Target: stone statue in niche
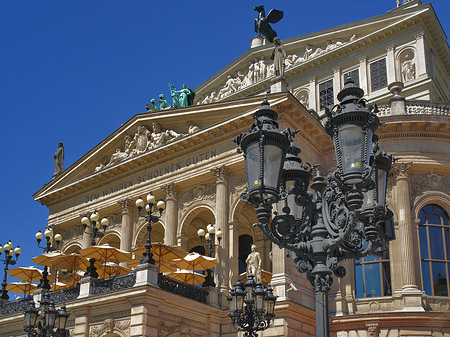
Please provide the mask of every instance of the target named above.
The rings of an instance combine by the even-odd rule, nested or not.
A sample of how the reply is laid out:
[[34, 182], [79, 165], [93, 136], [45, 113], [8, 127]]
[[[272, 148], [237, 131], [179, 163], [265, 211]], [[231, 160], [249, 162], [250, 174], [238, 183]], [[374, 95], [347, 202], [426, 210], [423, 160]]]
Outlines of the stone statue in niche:
[[309, 107], [309, 101], [308, 92], [305, 91], [301, 91], [298, 95], [297, 93], [297, 97], [301, 104], [307, 108]]
[[402, 70], [401, 68], [402, 78], [403, 82], [407, 82], [415, 79], [415, 64], [408, 54], [406, 55], [402, 64]]
[[61, 174], [64, 169], [63, 165], [64, 157], [64, 149], [62, 141], [61, 143], [60, 141], [58, 147], [54, 155], [54, 163], [55, 171], [52, 176], [52, 178], [54, 178], [60, 174]]
[[262, 269], [261, 268], [261, 258], [260, 253], [256, 251], [256, 245], [253, 244], [251, 247], [251, 252], [248, 256], [246, 260], [247, 268], [247, 275], [253, 274], [255, 282], [261, 282]]

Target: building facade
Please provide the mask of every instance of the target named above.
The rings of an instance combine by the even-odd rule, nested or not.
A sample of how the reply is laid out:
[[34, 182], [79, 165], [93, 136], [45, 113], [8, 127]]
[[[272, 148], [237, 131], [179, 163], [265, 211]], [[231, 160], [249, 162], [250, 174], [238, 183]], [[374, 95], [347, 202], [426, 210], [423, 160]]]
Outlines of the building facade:
[[[157, 271], [139, 270], [108, 283], [85, 279], [80, 286], [58, 294], [60, 301], [65, 301], [70, 314], [69, 325], [72, 336], [238, 336], [227, 315], [226, 295], [244, 268], [251, 244], [255, 244], [262, 258], [262, 268], [273, 275], [271, 283], [277, 298], [275, 323], [260, 336], [313, 336], [315, 332], [314, 294], [306, 276], [298, 272], [284, 250], [272, 244], [254, 224], [257, 220], [253, 208], [239, 199], [246, 183], [244, 161], [232, 140], [251, 126], [252, 115], [259, 107], [266, 92], [272, 108], [279, 113], [280, 128], [301, 129], [295, 140], [304, 162], [320, 164], [323, 174], [335, 170], [333, 145], [324, 128], [324, 107], [337, 103], [336, 95], [342, 89], [345, 76], [351, 76], [364, 91], [366, 100], [379, 104], [382, 125], [377, 132], [382, 148], [396, 157], [388, 184], [387, 203], [394, 213], [396, 239], [392, 241], [380, 257], [368, 257], [355, 261], [344, 261], [348, 276], [334, 281], [330, 295], [331, 327], [332, 335], [341, 337], [366, 336], [450, 336], [450, 52], [445, 35], [431, 5], [411, 0], [381, 16], [282, 41], [287, 56], [285, 60], [285, 83], [274, 82], [274, 67], [270, 58], [274, 46], [257, 37], [252, 40], [252, 48], [197, 88], [195, 105], [139, 114], [134, 117], [37, 192], [33, 197], [49, 208], [48, 224], [63, 236], [62, 249], [67, 254], [91, 246], [91, 235], [83, 231], [79, 217], [95, 210], [111, 221], [99, 243], [130, 251], [146, 241], [146, 221], [139, 216], [134, 201], [150, 192], [167, 203], [161, 221], [152, 228], [152, 240], [182, 247], [187, 251], [202, 250], [196, 231], [210, 223], [223, 230], [223, 238], [215, 253], [219, 263], [214, 272], [216, 287], [208, 289], [199, 297], [189, 298], [173, 292], [159, 279]], [[13, 304], [5, 303], [0, 318], [0, 336], [23, 336], [23, 315]]]

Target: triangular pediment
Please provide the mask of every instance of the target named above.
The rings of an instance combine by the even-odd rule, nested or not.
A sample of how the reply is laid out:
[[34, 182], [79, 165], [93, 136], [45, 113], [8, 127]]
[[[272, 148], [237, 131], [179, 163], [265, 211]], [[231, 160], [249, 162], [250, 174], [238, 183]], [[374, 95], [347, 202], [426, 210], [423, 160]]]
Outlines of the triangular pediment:
[[[449, 49], [441, 27], [430, 4], [422, 4], [418, 1], [413, 1], [407, 5], [403, 5], [383, 15], [282, 41], [287, 54], [285, 61], [285, 77], [287, 81], [293, 81], [302, 74], [311, 72], [318, 67], [341, 58], [343, 59], [378, 42], [384, 41], [401, 32], [409, 30], [413, 27], [426, 24], [421, 29], [426, 29], [436, 43], [435, 47], [450, 75], [450, 64]], [[263, 46], [252, 48], [201, 85], [196, 90], [196, 104], [202, 104], [259, 94], [267, 90], [274, 75], [274, 65], [270, 58], [273, 50], [273, 44], [267, 43]]]
[[[208, 154], [204, 150], [224, 142], [226, 151], [235, 147], [231, 140], [242, 131], [247, 129], [252, 122], [252, 114], [260, 105], [263, 98], [259, 96], [232, 101], [151, 112], [136, 115], [108, 137], [46, 185], [34, 194], [34, 198], [44, 204], [79, 193], [85, 189], [97, 186], [105, 186], [112, 181], [125, 178], [139, 171], [163, 166], [180, 158], [195, 154], [196, 149], [200, 149], [206, 158]], [[308, 111], [288, 93], [270, 94], [270, 102], [281, 111], [291, 111], [300, 117], [299, 110], [302, 114], [310, 115]], [[315, 120], [313, 116], [309, 116], [310, 122]], [[317, 129], [321, 125], [315, 121]]]

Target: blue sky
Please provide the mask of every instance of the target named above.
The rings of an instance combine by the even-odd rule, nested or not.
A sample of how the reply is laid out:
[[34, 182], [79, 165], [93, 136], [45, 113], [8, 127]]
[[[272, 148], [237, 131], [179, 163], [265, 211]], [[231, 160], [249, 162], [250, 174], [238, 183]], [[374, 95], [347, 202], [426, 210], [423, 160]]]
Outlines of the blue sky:
[[[0, 132], [1, 143], [5, 144], [0, 169], [3, 185], [0, 202], [3, 217], [0, 245], [10, 239], [23, 250], [18, 265], [32, 265], [31, 257], [40, 255], [33, 234], [45, 226], [48, 213], [47, 208], [34, 201], [32, 195], [51, 179], [53, 171], [53, 154], [61, 140], [65, 144], [65, 168], [73, 163], [134, 115], [145, 111], [145, 104], [160, 93], [168, 94], [168, 82], [179, 88], [184, 83], [194, 89], [247, 50], [254, 33], [255, 5], [264, 4], [267, 10], [274, 8], [285, 11], [284, 18], [274, 26], [280, 38], [285, 39], [383, 14], [395, 7], [395, 0], [360, 1], [350, 0], [295, 1], [291, 0], [265, 1], [261, 2], [237, 0], [219, 1], [210, 0], [180, 1], [134, 0], [71, 0], [16, 0], [0, 2], [0, 105], [2, 120]], [[450, 0], [431, 0], [445, 33], [450, 34]]]

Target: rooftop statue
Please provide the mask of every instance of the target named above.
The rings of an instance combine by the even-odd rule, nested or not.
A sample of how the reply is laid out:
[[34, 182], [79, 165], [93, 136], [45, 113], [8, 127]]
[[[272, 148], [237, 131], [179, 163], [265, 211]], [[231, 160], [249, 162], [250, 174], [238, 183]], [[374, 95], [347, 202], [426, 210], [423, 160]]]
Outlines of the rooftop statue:
[[276, 23], [282, 19], [284, 14], [283, 12], [275, 9], [270, 10], [270, 11], [266, 18], [264, 7], [263, 5], [254, 7], [254, 10], [258, 12], [258, 17], [255, 21], [255, 32], [260, 36], [262, 35], [267, 38], [268, 41], [272, 43], [277, 34], [271, 27], [268, 23]]
[[53, 178], [59, 175], [64, 170], [63, 166], [64, 156], [64, 149], [62, 141], [61, 143], [60, 141], [58, 147], [54, 155], [54, 163], [55, 171], [52, 176], [52, 178]]
[[171, 95], [173, 99], [173, 107], [185, 107], [189, 106], [194, 105], [194, 101], [195, 93], [193, 90], [188, 88], [186, 84], [183, 84], [183, 88], [177, 91], [173, 85], [169, 83], [169, 88], [171, 92]]
[[274, 67], [275, 75], [278, 76], [284, 77], [286, 53], [282, 44], [278, 37], [275, 37], [273, 41], [274, 41], [275, 47], [272, 52], [272, 56], [271, 57], [274, 62]]

